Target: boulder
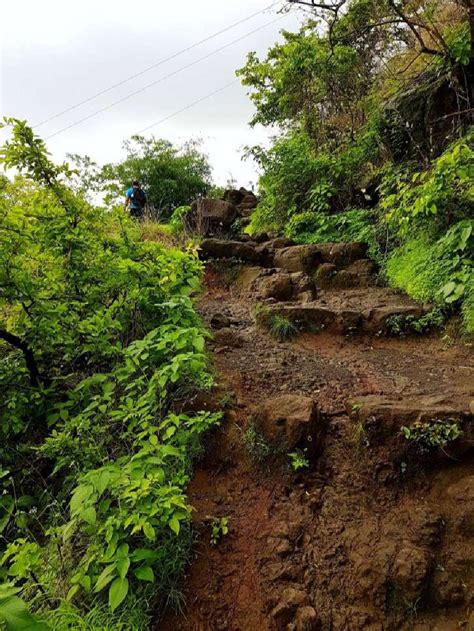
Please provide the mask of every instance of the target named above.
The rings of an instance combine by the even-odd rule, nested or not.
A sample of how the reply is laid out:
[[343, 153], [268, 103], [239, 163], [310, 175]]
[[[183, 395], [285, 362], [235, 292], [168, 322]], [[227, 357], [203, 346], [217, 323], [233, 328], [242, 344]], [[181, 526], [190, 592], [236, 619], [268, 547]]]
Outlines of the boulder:
[[399, 304], [393, 304], [376, 307], [368, 310], [364, 313], [364, 330], [371, 333], [386, 332], [390, 319], [395, 318], [405, 318], [410, 317], [418, 319], [425, 315], [428, 310], [421, 305], [414, 304], [408, 305], [402, 302]]
[[238, 241], [226, 240], [222, 240], [214, 238], [209, 238], [202, 241], [200, 247], [200, 257], [205, 260], [210, 259], [237, 259], [245, 262], [258, 263], [261, 257], [254, 247], [249, 244]]
[[322, 254], [318, 246], [312, 245], [299, 245], [282, 248], [275, 251], [274, 263], [275, 267], [278, 267], [290, 272], [305, 272], [309, 273], [314, 272], [322, 261]]
[[205, 235], [220, 231], [228, 231], [237, 216], [237, 211], [234, 205], [224, 200], [208, 198], [197, 199], [193, 204], [191, 214], [194, 216], [195, 228], [200, 234]]
[[289, 301], [293, 296], [293, 287], [290, 275], [283, 273], [276, 273], [270, 275], [260, 276], [254, 283], [254, 291], [257, 298], [263, 300], [273, 298], [278, 301]]
[[322, 628], [320, 619], [317, 614], [316, 610], [310, 606], [305, 606], [298, 608], [292, 624], [288, 626], [288, 630], [301, 631], [317, 631]]
[[323, 425], [321, 421], [316, 403], [313, 399], [305, 396], [289, 394], [269, 399], [255, 410], [254, 419], [257, 429], [271, 445], [277, 448], [291, 449], [298, 445], [306, 444], [311, 446], [313, 451], [319, 450], [324, 436]]
[[367, 248], [367, 244], [360, 242], [343, 242], [339, 243], [335, 243], [319, 244], [313, 247], [318, 248], [321, 254], [322, 260], [325, 263], [330, 263], [334, 264], [338, 267], [344, 267], [349, 265], [359, 259], [366, 258]]

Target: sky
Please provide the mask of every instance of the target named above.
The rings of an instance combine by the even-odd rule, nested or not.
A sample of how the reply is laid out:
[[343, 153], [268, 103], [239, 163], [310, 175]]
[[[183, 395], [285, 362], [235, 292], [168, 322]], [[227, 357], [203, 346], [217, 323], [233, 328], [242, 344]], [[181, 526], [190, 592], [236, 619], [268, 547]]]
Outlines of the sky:
[[[301, 22], [302, 14], [296, 10], [285, 14], [276, 12], [285, 3], [280, 0], [267, 10], [272, 0], [241, 0], [237, 3], [220, 0], [181, 0], [177, 2], [142, 0], [83, 0], [73, 3], [56, 0], [16, 0], [3, 6], [0, 30], [0, 114], [27, 120], [45, 140], [55, 160], [62, 160], [67, 153], [87, 154], [100, 164], [119, 160], [124, 157], [122, 143], [126, 138], [190, 105], [235, 80], [235, 70], [243, 66], [248, 52], [254, 49], [261, 57], [281, 36], [281, 29], [296, 30]], [[209, 156], [215, 182], [222, 185], [233, 177], [241, 187], [257, 180], [256, 166], [251, 160], [241, 161], [243, 146], [266, 142], [273, 131], [248, 126], [254, 108], [239, 81], [160, 124], [145, 132], [180, 144], [191, 138], [202, 139], [204, 149]], [[41, 122], [144, 69], [257, 12], [256, 16], [201, 45], [45, 124], [37, 126]], [[238, 38], [244, 39], [75, 126], [48, 139], [53, 134], [100, 109], [189, 64]]]

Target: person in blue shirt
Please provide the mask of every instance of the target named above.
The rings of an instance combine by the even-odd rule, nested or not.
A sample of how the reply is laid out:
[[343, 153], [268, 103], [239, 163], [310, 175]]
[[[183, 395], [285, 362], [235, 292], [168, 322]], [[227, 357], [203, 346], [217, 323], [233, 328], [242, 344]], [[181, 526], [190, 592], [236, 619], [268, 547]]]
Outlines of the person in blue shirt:
[[142, 219], [144, 215], [144, 211], [147, 205], [147, 196], [137, 180], [134, 180], [131, 187], [126, 191], [125, 208], [126, 210], [129, 206], [131, 216], [137, 219]]

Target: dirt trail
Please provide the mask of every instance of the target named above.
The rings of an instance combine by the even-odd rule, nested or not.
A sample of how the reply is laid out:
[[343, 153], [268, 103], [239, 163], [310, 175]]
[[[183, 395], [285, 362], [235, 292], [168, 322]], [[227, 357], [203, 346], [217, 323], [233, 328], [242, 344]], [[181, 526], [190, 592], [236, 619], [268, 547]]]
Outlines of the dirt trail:
[[[186, 607], [182, 615], [169, 616], [156, 627], [164, 631], [262, 631], [275, 629], [337, 631], [474, 631], [474, 460], [464, 453], [421, 465], [418, 461], [401, 461], [398, 452], [398, 434], [379, 440], [347, 415], [347, 399], [379, 402], [391, 397], [404, 401], [422, 395], [447, 396], [445, 405], [464, 407], [474, 398], [474, 363], [469, 348], [434, 337], [394, 339], [385, 336], [343, 335], [339, 332], [304, 333], [291, 342], [279, 343], [254, 323], [250, 298], [228, 287], [229, 274], [209, 264], [206, 274], [206, 292], [198, 305], [207, 325], [216, 327], [216, 313], [224, 326], [210, 347], [219, 380], [216, 402], [227, 408], [225, 421], [212, 437], [188, 491], [199, 536], [185, 585]], [[256, 406], [271, 398], [288, 393], [308, 396], [316, 400], [327, 432], [323, 450], [309, 470], [297, 475], [281, 463], [270, 461], [258, 467], [242, 442]], [[210, 543], [208, 517], [229, 517], [230, 532], [213, 547]]]

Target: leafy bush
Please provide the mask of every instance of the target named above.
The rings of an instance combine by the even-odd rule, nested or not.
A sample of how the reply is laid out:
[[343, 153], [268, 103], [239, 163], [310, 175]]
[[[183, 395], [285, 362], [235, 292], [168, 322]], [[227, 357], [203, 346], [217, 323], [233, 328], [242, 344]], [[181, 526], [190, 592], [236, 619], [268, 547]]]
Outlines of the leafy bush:
[[474, 243], [474, 220], [466, 219], [455, 224], [440, 238], [434, 242], [426, 235], [407, 241], [404, 245], [392, 252], [386, 264], [387, 276], [392, 285], [402, 289], [415, 298], [424, 301], [432, 301], [439, 305], [450, 305], [461, 304], [466, 330], [472, 333], [472, 307]]
[[417, 445], [420, 449], [424, 451], [444, 446], [460, 437], [462, 433], [457, 422], [432, 421], [434, 422], [424, 423], [417, 422], [409, 427], [402, 427], [401, 432], [405, 439]]
[[3, 537], [0, 549], [0, 576], [21, 589], [21, 595], [37, 612], [51, 620], [76, 620], [72, 628], [82, 628], [87, 617], [108, 622], [95, 628], [134, 629], [131, 609], [128, 623], [122, 603], [170, 602], [178, 596], [177, 584], [190, 550], [190, 509], [185, 494], [193, 460], [200, 452], [203, 433], [219, 421], [219, 415], [202, 412], [191, 416], [173, 413], [173, 402], [212, 384], [204, 348], [206, 335], [189, 296], [200, 286], [201, 264], [192, 251], [180, 252], [141, 239], [140, 229], [121, 213], [92, 208], [82, 195], [69, 188], [69, 168], [50, 163], [44, 144], [24, 123], [9, 119], [13, 137], [1, 148], [4, 165], [23, 171], [28, 177], [0, 183], [4, 193], [0, 201], [0, 383], [3, 395], [0, 404], [1, 459], [0, 482], [0, 531]]
[[298, 243], [317, 243], [341, 241], [362, 241], [375, 246], [375, 229], [373, 221], [373, 213], [366, 210], [354, 209], [337, 215], [328, 215], [323, 213], [307, 212], [295, 215], [291, 218], [286, 227], [285, 234]]
[[381, 207], [387, 214], [387, 220], [397, 226], [400, 234], [405, 237], [409, 230], [427, 221], [440, 231], [465, 217], [471, 217], [474, 211], [474, 152], [473, 148], [474, 130], [455, 142], [435, 161], [430, 169], [422, 171], [418, 170], [413, 171], [406, 166], [390, 170], [382, 183], [382, 198]]

